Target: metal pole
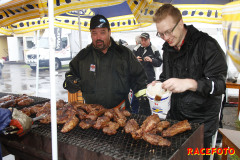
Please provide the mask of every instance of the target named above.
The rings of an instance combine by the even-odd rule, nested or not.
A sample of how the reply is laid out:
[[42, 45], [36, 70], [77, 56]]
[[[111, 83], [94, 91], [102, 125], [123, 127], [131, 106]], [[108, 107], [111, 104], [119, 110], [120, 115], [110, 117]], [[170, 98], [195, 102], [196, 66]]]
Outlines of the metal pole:
[[36, 40], [37, 48], [37, 54], [36, 69], [36, 94], [34, 95], [38, 96], [39, 82], [39, 45], [40, 35], [39, 37], [40, 33], [39, 35], [39, 30], [37, 30], [37, 36]]
[[78, 10], [78, 19], [79, 33], [79, 37], [80, 51], [82, 48], [82, 44], [81, 31], [81, 27], [80, 14], [80, 10]]
[[49, 25], [49, 42], [50, 52], [49, 50], [50, 58], [50, 76], [51, 94], [51, 125], [52, 151], [52, 158], [53, 160], [57, 160], [58, 158], [58, 149], [57, 134], [57, 130], [56, 111], [56, 95], [55, 70], [55, 52], [54, 41], [55, 43], [54, 37], [55, 39], [54, 32], [54, 5], [53, 0], [48, 0], [48, 7]]

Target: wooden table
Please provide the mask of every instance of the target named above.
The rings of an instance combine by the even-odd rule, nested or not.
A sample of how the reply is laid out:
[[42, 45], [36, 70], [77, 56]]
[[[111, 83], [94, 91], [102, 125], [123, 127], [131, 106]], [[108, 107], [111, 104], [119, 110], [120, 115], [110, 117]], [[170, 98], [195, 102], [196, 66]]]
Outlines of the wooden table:
[[238, 114], [239, 116], [240, 106], [240, 97], [239, 99], [240, 93], [240, 84], [238, 83], [236, 83], [226, 82], [226, 88], [238, 89], [239, 90], [238, 101]]
[[[222, 135], [222, 148], [226, 148], [229, 147], [234, 149], [235, 150], [235, 154], [239, 157], [240, 157], [240, 131], [232, 130], [227, 129], [219, 128], [219, 131]], [[223, 154], [222, 155], [222, 160], [227, 160], [227, 155]]]

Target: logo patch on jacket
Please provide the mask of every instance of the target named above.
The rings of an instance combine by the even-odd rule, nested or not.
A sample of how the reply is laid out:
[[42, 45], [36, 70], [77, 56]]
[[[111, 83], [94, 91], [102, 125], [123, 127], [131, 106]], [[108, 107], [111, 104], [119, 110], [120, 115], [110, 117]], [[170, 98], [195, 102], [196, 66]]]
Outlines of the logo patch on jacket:
[[97, 67], [93, 64], [91, 64], [90, 67], [90, 71], [95, 72], [96, 68]]

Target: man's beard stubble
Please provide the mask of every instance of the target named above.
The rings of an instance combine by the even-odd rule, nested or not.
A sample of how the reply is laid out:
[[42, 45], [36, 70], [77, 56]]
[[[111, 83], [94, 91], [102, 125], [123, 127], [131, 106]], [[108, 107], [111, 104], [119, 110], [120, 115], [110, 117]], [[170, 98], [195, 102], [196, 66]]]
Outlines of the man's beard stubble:
[[[94, 46], [95, 49], [96, 47], [96, 49], [101, 51], [107, 48], [107, 47], [103, 40], [96, 40], [96, 42]], [[98, 42], [102, 42], [102, 44], [101, 45], [97, 45]]]

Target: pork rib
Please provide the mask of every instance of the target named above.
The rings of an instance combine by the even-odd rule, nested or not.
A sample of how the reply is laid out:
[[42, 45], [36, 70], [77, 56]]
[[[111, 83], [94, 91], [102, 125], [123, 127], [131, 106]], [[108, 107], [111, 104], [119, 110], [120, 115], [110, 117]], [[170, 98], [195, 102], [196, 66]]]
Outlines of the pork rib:
[[163, 131], [162, 134], [163, 137], [171, 137], [177, 134], [184, 132], [188, 130], [191, 130], [191, 126], [189, 122], [187, 121], [189, 120], [185, 120], [181, 121], [173, 125], [166, 130]]

